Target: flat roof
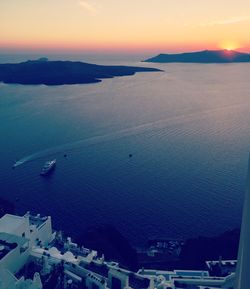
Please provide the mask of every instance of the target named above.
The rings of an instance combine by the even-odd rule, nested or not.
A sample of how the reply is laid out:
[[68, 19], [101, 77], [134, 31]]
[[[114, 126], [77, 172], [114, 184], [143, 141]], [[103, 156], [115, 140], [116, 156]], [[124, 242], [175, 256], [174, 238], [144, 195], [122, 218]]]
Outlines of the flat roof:
[[0, 244], [2, 240], [3, 241], [10, 243], [16, 243], [21, 246], [28, 242], [29, 240], [26, 238], [14, 235], [8, 233], [0, 232]]
[[9, 214], [5, 214], [0, 220], [0, 232], [13, 233], [21, 226], [26, 223], [26, 218], [14, 215]]
[[176, 275], [183, 276], [197, 276], [202, 277], [209, 276], [209, 272], [208, 271], [196, 270], [174, 270], [174, 272]]
[[0, 279], [2, 282], [2, 283], [6, 289], [9, 288], [7, 289], [13, 288], [13, 284], [17, 281], [17, 279], [10, 271], [6, 269], [2, 269], [1, 271], [0, 269]]
[[15, 249], [18, 245], [22, 246], [29, 241], [28, 240], [28, 239], [18, 236], [6, 233], [0, 233], [0, 261], [10, 252]]

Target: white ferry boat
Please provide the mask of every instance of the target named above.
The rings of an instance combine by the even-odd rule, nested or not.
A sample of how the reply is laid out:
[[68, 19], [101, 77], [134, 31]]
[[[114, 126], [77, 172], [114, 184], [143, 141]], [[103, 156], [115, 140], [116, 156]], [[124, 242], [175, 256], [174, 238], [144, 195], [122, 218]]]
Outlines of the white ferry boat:
[[45, 176], [49, 174], [55, 167], [56, 163], [56, 159], [50, 161], [46, 161], [40, 173], [40, 175]]

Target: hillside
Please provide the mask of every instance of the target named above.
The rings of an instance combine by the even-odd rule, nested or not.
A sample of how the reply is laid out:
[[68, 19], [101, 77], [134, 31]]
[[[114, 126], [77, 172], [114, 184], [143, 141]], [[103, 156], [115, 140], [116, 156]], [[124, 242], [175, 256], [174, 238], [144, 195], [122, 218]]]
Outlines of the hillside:
[[48, 61], [44, 59], [33, 61], [29, 61], [16, 64], [0, 64], [0, 82], [22, 84], [40, 84], [51, 85], [74, 84], [94, 83], [99, 82], [103, 79], [119, 76], [133, 75], [137, 72], [146, 72], [161, 71], [157, 69], [142, 67], [120, 66], [108, 66], [91, 64], [82, 62], [62, 61]]
[[203, 51], [193, 52], [174, 54], [160, 54], [154, 57], [148, 59], [143, 62], [167, 63], [179, 62], [180, 63], [223, 63], [246, 62], [250, 62], [250, 54], [237, 52], [238, 51], [222, 50], [205, 50]]

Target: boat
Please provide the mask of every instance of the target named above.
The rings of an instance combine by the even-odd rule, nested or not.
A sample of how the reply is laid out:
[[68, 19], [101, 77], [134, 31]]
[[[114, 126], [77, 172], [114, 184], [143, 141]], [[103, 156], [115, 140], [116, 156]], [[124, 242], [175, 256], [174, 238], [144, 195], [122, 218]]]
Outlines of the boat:
[[12, 167], [14, 169], [18, 166], [24, 163], [22, 162], [24, 161], [18, 160], [20, 161], [15, 161], [15, 162]]
[[56, 163], [56, 159], [53, 159], [55, 160], [46, 161], [40, 173], [40, 175], [45, 176], [49, 174], [55, 167]]

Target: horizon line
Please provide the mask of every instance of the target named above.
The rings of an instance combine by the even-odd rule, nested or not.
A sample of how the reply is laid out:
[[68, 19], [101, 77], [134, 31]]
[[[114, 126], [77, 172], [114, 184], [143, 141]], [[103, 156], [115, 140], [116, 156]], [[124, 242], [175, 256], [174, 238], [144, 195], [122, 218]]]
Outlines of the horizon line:
[[56, 49], [58, 48], [52, 49], [48, 48], [44, 49], [45, 48], [31, 49], [17, 49], [13, 48], [11, 49], [1, 48], [0, 46], [0, 54], [57, 54], [72, 54], [81, 55], [79, 54], [100, 55], [129, 55], [152, 54], [175, 54], [188, 53], [206, 51], [224, 51], [235, 52], [246, 53], [250, 54], [250, 49], [242, 48], [231, 49], [221, 48], [206, 48], [174, 49], [146, 49], [126, 50], [120, 49], [110, 50], [106, 49], [102, 50], [96, 50], [66, 49]]

